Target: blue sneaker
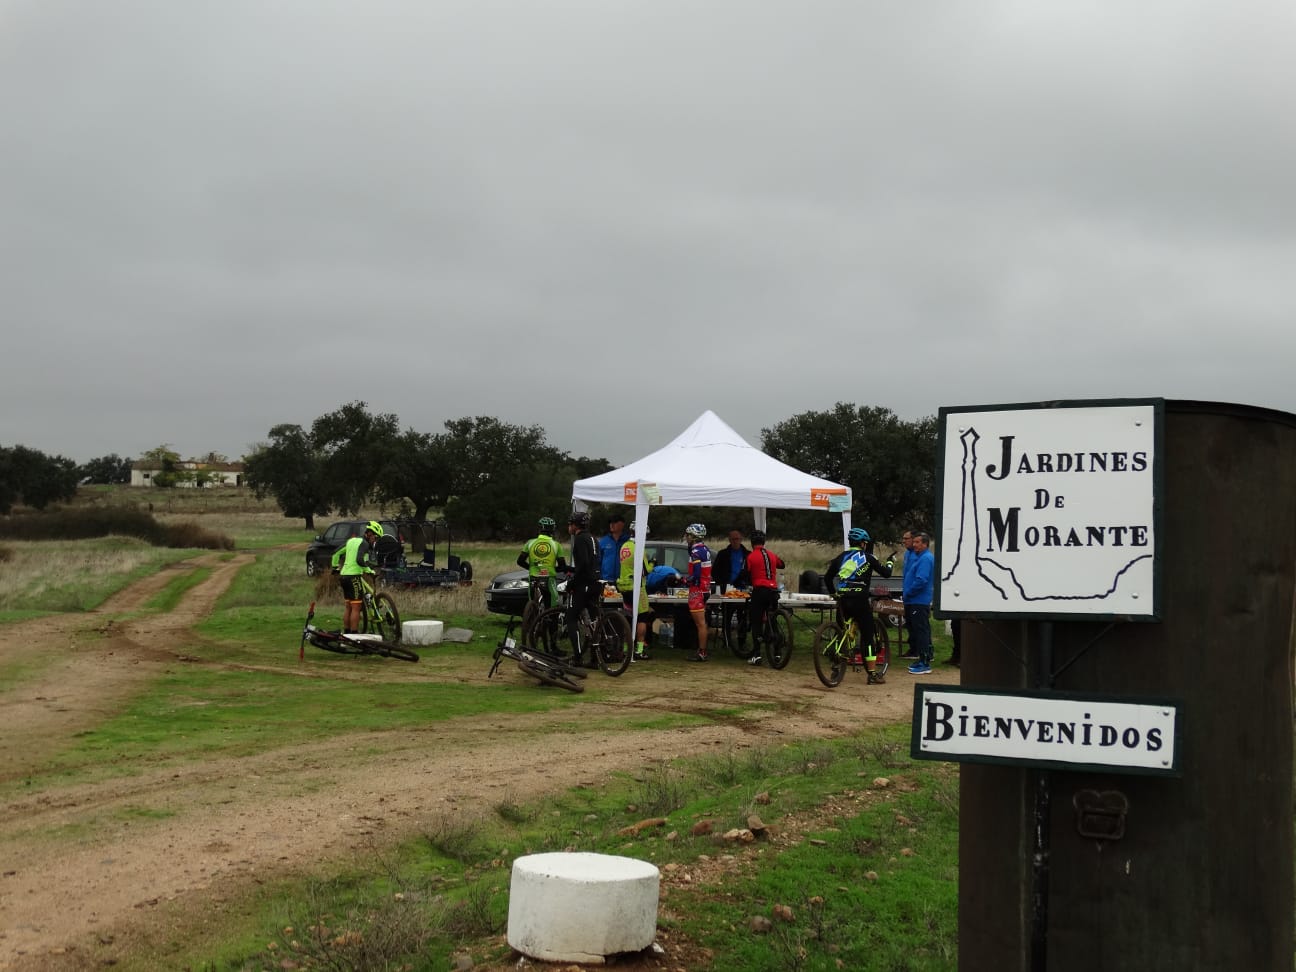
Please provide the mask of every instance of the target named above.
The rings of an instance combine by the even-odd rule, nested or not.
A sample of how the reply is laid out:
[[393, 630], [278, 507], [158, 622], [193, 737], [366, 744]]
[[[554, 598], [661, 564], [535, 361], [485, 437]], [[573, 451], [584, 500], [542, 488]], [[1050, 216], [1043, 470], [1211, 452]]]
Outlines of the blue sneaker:
[[930, 666], [918, 660], [907, 669], [910, 674], [918, 675], [931, 674], [932, 670]]

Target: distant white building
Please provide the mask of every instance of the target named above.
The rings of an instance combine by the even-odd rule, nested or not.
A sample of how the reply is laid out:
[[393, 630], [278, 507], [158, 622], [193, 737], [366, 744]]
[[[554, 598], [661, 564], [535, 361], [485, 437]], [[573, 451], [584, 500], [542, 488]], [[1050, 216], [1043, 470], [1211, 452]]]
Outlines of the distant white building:
[[[183, 488], [192, 488], [200, 486], [244, 486], [244, 463], [208, 462], [197, 460], [185, 460], [174, 463], [175, 469], [179, 473], [206, 474], [198, 477], [189, 476], [179, 481], [176, 485]], [[160, 463], [150, 460], [135, 460], [131, 467], [131, 486], [154, 486], [153, 478], [164, 470]]]

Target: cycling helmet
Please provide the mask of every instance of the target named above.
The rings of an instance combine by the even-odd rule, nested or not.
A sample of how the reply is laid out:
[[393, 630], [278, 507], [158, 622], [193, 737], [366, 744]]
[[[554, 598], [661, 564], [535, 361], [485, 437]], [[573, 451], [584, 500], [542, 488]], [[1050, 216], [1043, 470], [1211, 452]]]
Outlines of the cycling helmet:
[[706, 526], [700, 523], [694, 523], [687, 526], [684, 531], [685, 535], [701, 539], [706, 536]]
[[750, 541], [755, 545], [765, 543], [766, 539], [765, 533], [763, 531], [755, 530], [750, 535]]
[[590, 521], [590, 516], [588, 512], [584, 511], [575, 511], [570, 516], [568, 522], [577, 526], [582, 529], [588, 528]]
[[871, 540], [869, 533], [862, 528], [854, 527], [849, 531], [848, 538], [850, 543], [854, 544], [863, 541], [867, 542]]
[[556, 524], [553, 518], [546, 516], [539, 519], [538, 524], [541, 530], [547, 532], [551, 532], [555, 530]]
[[382, 538], [384, 535], [383, 527], [376, 521], [370, 520], [365, 527], [365, 532], [373, 532], [377, 538]]

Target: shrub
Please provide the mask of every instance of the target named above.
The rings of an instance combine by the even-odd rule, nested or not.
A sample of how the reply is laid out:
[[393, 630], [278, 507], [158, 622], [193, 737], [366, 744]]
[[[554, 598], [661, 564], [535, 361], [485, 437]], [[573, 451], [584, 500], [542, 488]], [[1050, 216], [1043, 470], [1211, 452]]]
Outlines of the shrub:
[[91, 509], [73, 510], [62, 509], [49, 512], [16, 515], [0, 520], [0, 530], [7, 538], [32, 541], [87, 539], [108, 536], [129, 536], [139, 538], [154, 546], [178, 548], [233, 549], [233, 539], [188, 523], [165, 525], [160, 523], [149, 513], [123, 508], [100, 507]]

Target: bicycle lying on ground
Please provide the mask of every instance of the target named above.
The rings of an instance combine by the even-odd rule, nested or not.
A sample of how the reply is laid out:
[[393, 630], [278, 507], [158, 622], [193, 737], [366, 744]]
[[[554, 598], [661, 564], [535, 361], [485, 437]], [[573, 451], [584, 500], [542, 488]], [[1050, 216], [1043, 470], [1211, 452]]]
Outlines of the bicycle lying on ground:
[[[583, 655], [590, 650], [600, 670], [615, 678], [627, 670], [632, 660], [632, 633], [629, 618], [620, 607], [606, 611], [595, 605], [594, 610], [599, 616], [592, 618], [590, 608], [582, 609], [578, 619], [577, 643]], [[563, 595], [563, 606], [546, 609], [539, 614], [529, 631], [524, 631], [524, 643], [527, 647], [554, 657], [563, 657], [568, 653], [570, 644], [569, 630], [566, 616], [571, 594], [568, 590]]]
[[379, 637], [376, 641], [373, 634], [352, 635], [320, 628], [312, 623], [315, 611], [315, 602], [311, 602], [303, 629], [299, 658], [304, 658], [304, 648], [307, 642], [321, 649], [342, 654], [373, 655], [415, 662], [420, 661], [420, 656], [413, 651]]
[[[814, 647], [814, 661], [816, 672], [821, 682], [828, 687], [835, 687], [841, 683], [848, 667], [857, 671], [864, 667], [865, 647], [861, 642], [859, 625], [853, 618], [844, 623], [834, 620], [826, 621], [816, 629]], [[884, 676], [889, 667], [890, 657], [889, 639], [886, 625], [881, 618], [874, 616], [871, 635], [874, 655], [874, 670], [879, 678]]]
[[583, 680], [587, 677], [587, 673], [558, 657], [530, 648], [520, 646], [513, 636], [513, 630], [518, 619], [511, 616], [504, 636], [494, 651], [492, 665], [487, 678], [493, 677], [506, 657], [516, 661], [520, 670], [544, 683], [563, 688], [573, 692], [584, 692]]

